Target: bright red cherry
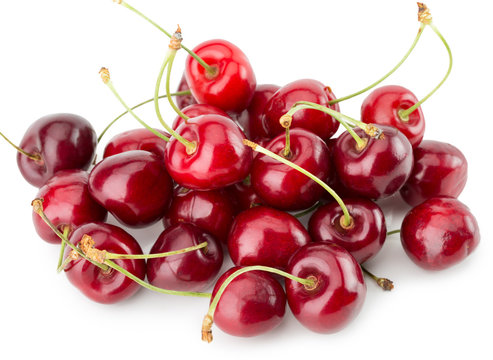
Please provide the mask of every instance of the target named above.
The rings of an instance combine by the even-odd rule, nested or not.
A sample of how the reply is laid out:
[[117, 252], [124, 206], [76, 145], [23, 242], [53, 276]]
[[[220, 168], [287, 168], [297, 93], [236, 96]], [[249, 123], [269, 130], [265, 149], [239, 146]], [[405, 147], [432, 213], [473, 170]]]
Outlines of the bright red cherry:
[[249, 177], [243, 181], [232, 185], [228, 190], [231, 195], [231, 199], [234, 205], [235, 209], [235, 213], [239, 213], [243, 211], [251, 208], [257, 205], [263, 205], [263, 201], [256, 193], [252, 185]]
[[170, 203], [173, 191], [173, 182], [166, 170], [163, 160], [156, 155], [147, 151], [133, 150], [108, 157], [104, 159], [94, 167], [89, 176], [89, 190], [94, 199], [103, 206], [122, 223], [134, 227], [140, 227], [148, 225], [162, 218]]
[[[136, 150], [142, 150], [154, 153], [161, 158], [164, 158], [164, 150], [167, 143], [163, 140], [145, 128], [138, 128], [121, 133], [115, 136], [109, 141], [104, 150], [104, 158], [127, 151]], [[169, 138], [170, 135], [163, 131], [155, 129]]]
[[[92, 300], [104, 304], [110, 304], [118, 302], [130, 297], [140, 289], [140, 285], [121, 273], [111, 268], [106, 271], [92, 264], [80, 256], [78, 259], [70, 262], [65, 268], [65, 272], [69, 281], [81, 291], [85, 295]], [[142, 249], [136, 240], [129, 234], [122, 229], [113, 225], [102, 223], [91, 223], [81, 226], [71, 234], [69, 241], [75, 245], [79, 243], [84, 235], [90, 236], [95, 243], [94, 247], [100, 250], [105, 250], [112, 253], [137, 255], [142, 254]], [[143, 280], [145, 277], [146, 269], [145, 260], [127, 259], [115, 259], [114, 262], [121, 267]], [[67, 246], [65, 256], [72, 250]]]
[[239, 127], [231, 119], [218, 115], [204, 115], [189, 119], [186, 126], [180, 126], [177, 130], [182, 137], [195, 144], [195, 150], [191, 153], [187, 153], [187, 148], [175, 138], [171, 139], [166, 148], [165, 161], [169, 173], [177, 183], [187, 188], [193, 189], [210, 190], [224, 187], [243, 180], [249, 173], [252, 161], [252, 151], [242, 143], [245, 136]]
[[184, 291], [202, 291], [210, 285], [220, 270], [223, 260], [223, 254], [220, 244], [208, 233], [192, 224], [182, 223], [170, 227], [163, 231], [152, 247], [150, 254], [154, 254], [179, 250], [198, 245], [206, 241], [208, 247], [181, 254], [173, 255], [166, 257], [147, 259], [147, 277], [150, 283], [158, 287], [171, 290]]
[[287, 271], [297, 277], [313, 279], [315, 283], [314, 287], [309, 287], [292, 280], [286, 279], [286, 292], [289, 306], [295, 316], [302, 325], [315, 332], [324, 333], [332, 333], [340, 330], [353, 320], [362, 308], [366, 294], [366, 287], [361, 269], [358, 263], [344, 248], [332, 243], [311, 243], [298, 250], [290, 260]]
[[422, 140], [425, 129], [425, 122], [421, 107], [419, 107], [408, 116], [408, 119], [404, 119], [399, 115], [399, 111], [408, 109], [419, 101], [414, 94], [404, 87], [393, 85], [388, 85], [376, 89], [366, 97], [361, 108], [361, 120], [368, 124], [373, 124], [386, 125], [395, 127], [407, 137], [414, 149]]
[[[229, 115], [226, 112], [219, 108], [211, 105], [203, 104], [193, 104], [181, 109], [183, 114], [184, 114], [190, 118], [193, 118], [202, 115], [211, 114], [215, 114], [223, 116], [229, 119]], [[186, 122], [182, 117], [178, 115], [175, 119], [172, 125], [173, 130], [175, 130], [182, 124]]]
[[[53, 224], [63, 233], [66, 226], [68, 226], [71, 232], [80, 226], [86, 223], [98, 221], [105, 221], [107, 216], [107, 211], [102, 207], [90, 196], [88, 188], [88, 172], [81, 170], [65, 170], [59, 172], [45, 183], [38, 192], [36, 198], [42, 199], [44, 212]], [[33, 220], [36, 231], [41, 238], [49, 243], [60, 244], [61, 240], [45, 223], [40, 216], [33, 212]]]
[[476, 220], [466, 205], [456, 199], [444, 197], [437, 197], [428, 199], [408, 212], [403, 221], [401, 229], [401, 242], [408, 256], [419, 266], [428, 270], [441, 270], [449, 267], [465, 259], [477, 246], [480, 240], [479, 228]]
[[[190, 94], [191, 95], [181, 95], [176, 97], [176, 102], [179, 109], [182, 109], [188, 106], [195, 104], [197, 104], [197, 102], [194, 97]], [[183, 91], [190, 90], [190, 89], [186, 81], [186, 77], [185, 74], [183, 74], [178, 87], [177, 92]]]
[[400, 191], [403, 199], [413, 207], [430, 198], [438, 196], [445, 196], [457, 198], [463, 190], [467, 180], [467, 162], [461, 151], [455, 147], [449, 144], [437, 141], [429, 140], [424, 140], [413, 150], [414, 156], [414, 166], [410, 177]]
[[198, 102], [216, 106], [226, 111], [240, 112], [248, 106], [253, 96], [256, 85], [255, 75], [251, 66], [245, 54], [237, 46], [227, 41], [218, 39], [203, 42], [192, 50], [207, 63], [213, 72], [209, 72], [193, 58], [189, 55], [186, 61], [185, 73], [187, 82], [194, 97]]
[[23, 177], [33, 186], [40, 187], [59, 170], [80, 169], [87, 170], [94, 159], [97, 141], [96, 133], [90, 123], [85, 119], [77, 115], [61, 113], [44, 116], [36, 121], [29, 127], [20, 143], [19, 147], [28, 153], [40, 156], [40, 160], [35, 161], [20, 153], [17, 153], [17, 163]]
[[[279, 325], [285, 313], [286, 297], [283, 288], [272, 276], [267, 273], [259, 271], [249, 271], [238, 276], [227, 286], [218, 303], [214, 315], [214, 323], [223, 331], [231, 335], [245, 337], [252, 337], [270, 331]], [[212, 300], [223, 282], [232, 274], [242, 267], [233, 267], [224, 273], [218, 280], [212, 293]]]
[[[335, 166], [330, 166], [329, 172], [329, 176], [327, 182], [328, 185], [342, 198], [348, 197], [352, 197], [352, 191], [346, 188], [341, 182], [337, 173]], [[330, 159], [330, 163], [333, 164], [335, 163], [334, 156], [334, 151], [336, 143], [338, 138], [332, 138], [325, 142], [329, 150]], [[324, 198], [329, 201], [335, 201], [333, 197], [329, 192], [324, 193], [325, 197]]]
[[285, 212], [264, 206], [256, 206], [241, 213], [236, 217], [231, 229], [228, 239], [228, 247], [230, 256], [234, 264], [244, 266], [257, 265], [261, 265], [273, 267], [283, 270], [287, 267], [288, 261], [294, 252], [311, 241], [310, 236], [298, 219], [291, 215]]

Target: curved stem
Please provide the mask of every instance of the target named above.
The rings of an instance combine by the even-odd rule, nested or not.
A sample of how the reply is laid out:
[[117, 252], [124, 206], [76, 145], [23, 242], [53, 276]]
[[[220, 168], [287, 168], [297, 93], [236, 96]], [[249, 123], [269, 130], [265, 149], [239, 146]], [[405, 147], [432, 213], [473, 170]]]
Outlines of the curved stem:
[[[62, 240], [60, 250], [58, 264], [57, 263], [57, 268], [58, 270], [61, 266], [63, 261], [63, 257], [66, 245], [67, 244], [63, 241]], [[63, 231], [63, 235], [64, 239], [68, 239], [68, 236], [70, 232], [70, 227], [68, 226], [64, 226]]]
[[[176, 53], [176, 51], [174, 51], [170, 56], [167, 69], [166, 82], [165, 84], [166, 88], [166, 94], [170, 94], [170, 82], [172, 68]], [[170, 105], [177, 114], [186, 121], [190, 118], [182, 112], [175, 104], [171, 96], [170, 95], [167, 97]]]
[[389, 236], [397, 233], [400, 233], [401, 230], [399, 229], [395, 229], [397, 230], [393, 230], [386, 233], [388, 234], [385, 235]]
[[146, 259], [159, 258], [166, 257], [189, 252], [201, 249], [207, 247], [208, 243], [206, 242], [199, 243], [200, 244], [182, 249], [173, 251], [153, 254], [124, 254], [106, 253], [106, 259]]
[[290, 138], [289, 127], [286, 127], [285, 130], [285, 145], [283, 153], [284, 157], [289, 157], [291, 152], [290, 151]]
[[309, 208], [300, 212], [292, 215], [296, 217], [296, 218], [300, 218], [310, 213], [318, 208], [324, 204], [320, 201], [319, 201]]
[[32, 160], [35, 161], [39, 161], [41, 160], [41, 156], [38, 154], [32, 154], [27, 152], [12, 142], [1, 132], [0, 131], [0, 136], [2, 137], [12, 146], [20, 153], [26, 156]]
[[393, 290], [394, 286], [392, 281], [386, 278], [380, 278], [373, 274], [365, 268], [361, 266], [362, 269], [364, 273], [365, 273], [373, 279], [377, 284], [380, 287], [384, 290], [388, 291]]

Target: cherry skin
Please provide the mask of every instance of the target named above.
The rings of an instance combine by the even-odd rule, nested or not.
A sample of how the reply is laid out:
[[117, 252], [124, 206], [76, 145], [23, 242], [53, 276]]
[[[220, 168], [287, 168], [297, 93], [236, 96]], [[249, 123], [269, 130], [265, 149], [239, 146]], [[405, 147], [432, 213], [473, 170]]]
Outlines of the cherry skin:
[[[105, 221], [107, 216], [107, 211], [102, 207], [90, 196], [88, 188], [88, 174], [86, 171], [73, 169], [75, 170], [64, 170], [59, 172], [45, 183], [45, 185], [39, 189], [36, 198], [42, 199], [44, 212], [50, 221], [63, 233], [66, 226], [68, 226], [71, 232], [80, 226], [86, 223], [100, 221]], [[43, 220], [39, 215], [33, 212], [33, 221], [36, 231], [41, 238], [49, 243], [60, 244], [61, 240]]]
[[290, 260], [287, 271], [295, 276], [303, 278], [310, 278], [315, 280], [315, 286], [311, 288], [292, 280], [286, 279], [286, 292], [289, 306], [297, 320], [303, 325], [314, 332], [323, 333], [334, 333], [348, 325], [357, 315], [362, 307], [366, 294], [366, 286], [361, 269], [358, 263], [345, 249], [334, 243], [311, 243], [298, 250]]
[[[337, 173], [335, 166], [330, 166], [329, 172], [329, 176], [327, 182], [328, 185], [342, 198], [348, 197], [352, 197], [352, 191], [346, 188], [341, 182]], [[329, 150], [330, 159], [330, 163], [333, 164], [335, 163], [334, 156], [335, 146], [338, 138], [332, 138], [325, 142]], [[331, 194], [325, 191], [324, 195], [324, 199], [331, 202], [335, 200]]]
[[89, 190], [94, 199], [104, 207], [122, 223], [132, 227], [142, 227], [153, 223], [162, 218], [170, 203], [173, 191], [173, 183], [165, 168], [163, 161], [155, 154], [140, 150], [133, 150], [108, 157], [104, 159], [94, 167], [89, 176]]
[[310, 218], [308, 227], [311, 238], [315, 242], [330, 242], [335, 243], [346, 249], [360, 264], [375, 256], [381, 250], [386, 238], [386, 227], [384, 215], [382, 211], [378, 205], [371, 201], [363, 198], [345, 198], [344, 202], [352, 218], [352, 224], [348, 227], [343, 227], [341, 221], [344, 217], [340, 206], [335, 202], [323, 206], [317, 209]]
[[164, 219], [165, 227], [182, 223], [191, 223], [213, 235], [217, 240], [225, 244], [227, 243], [227, 237], [234, 218], [234, 214], [235, 210], [229, 194], [223, 190], [216, 190], [204, 191], [190, 190], [180, 187], [175, 190], [173, 199], [169, 208], [165, 214]]
[[401, 188], [410, 176], [413, 165], [412, 146], [404, 135], [394, 127], [379, 125], [379, 129], [383, 131], [384, 138], [377, 139], [368, 137], [360, 128], [354, 130], [363, 139], [367, 139], [367, 145], [361, 150], [356, 149], [356, 142], [348, 132], [343, 133], [337, 140], [334, 151], [334, 162], [339, 178], [343, 185], [357, 195], [373, 199], [381, 199], [394, 194]]
[[[290, 83], [280, 88], [270, 99], [265, 106], [263, 120], [262, 120], [270, 138], [286, 132], [279, 122], [280, 117], [288, 112], [294, 103], [301, 101], [310, 101], [333, 109], [339, 112], [339, 104], [329, 105], [329, 101], [336, 98], [330, 89], [317, 80], [307, 79], [302, 79]], [[318, 135], [324, 140], [328, 140], [337, 130], [339, 126], [339, 122], [327, 114], [313, 109], [307, 109], [296, 112], [293, 116], [291, 128], [300, 127], [310, 131]]]
[[252, 185], [249, 177], [244, 180], [244, 181], [236, 183], [228, 188], [229, 193], [231, 194], [231, 198], [233, 202], [236, 214], [243, 211], [251, 208], [257, 205], [263, 205], [263, 201], [256, 193]]
[[252, 161], [252, 151], [242, 143], [245, 136], [239, 127], [230, 119], [219, 115], [211, 114], [188, 119], [187, 124], [179, 127], [176, 131], [187, 140], [196, 144], [195, 152], [189, 154], [185, 146], [174, 138], [167, 144], [165, 155], [165, 163], [170, 175], [178, 184], [191, 189], [210, 190], [225, 187], [243, 180], [249, 173]]
[[[140, 285], [119, 272], [110, 268], [109, 271], [105, 271], [79, 256], [78, 259], [70, 262], [65, 268], [66, 275], [70, 282], [89, 298], [94, 301], [105, 304], [110, 304], [118, 302], [130, 297], [140, 289]], [[79, 243], [84, 235], [89, 235], [95, 243], [94, 247], [100, 250], [105, 250], [112, 253], [137, 255], [142, 253], [142, 249], [136, 240], [129, 234], [122, 229], [113, 225], [102, 223], [90, 223], [82, 226], [73, 232], [68, 240], [75, 245]], [[145, 278], [146, 268], [145, 261], [141, 259], [114, 259], [113, 262], [143, 280]], [[65, 253], [65, 257], [69, 255], [71, 248], [67, 246]]]
[[94, 159], [97, 141], [96, 133], [90, 123], [85, 119], [77, 115], [61, 113], [44, 116], [37, 120], [29, 127], [20, 143], [19, 147], [31, 154], [41, 156], [40, 160], [35, 161], [20, 153], [17, 153], [17, 163], [23, 177], [33, 186], [40, 187], [57, 172], [61, 170], [78, 169], [87, 170]]
[[208, 247], [185, 253], [158, 258], [152, 258], [147, 261], [147, 277], [150, 283], [158, 287], [171, 290], [184, 291], [202, 291], [211, 285], [215, 277], [218, 273], [221, 267], [223, 260], [223, 254], [220, 244], [210, 234], [191, 224], [185, 223], [181, 223], [170, 227], [163, 231], [152, 247], [150, 254], [160, 253], [174, 251], [198, 245], [206, 241]]
[[193, 96], [198, 102], [216, 106], [226, 111], [240, 112], [248, 106], [253, 96], [256, 85], [256, 79], [252, 68], [245, 54], [237, 47], [233, 44], [224, 40], [217, 39], [204, 42], [195, 47], [193, 51], [200, 57], [213, 69], [214, 73], [209, 73], [194, 59], [190, 56], [187, 57], [185, 68], [186, 79]]
[[[155, 154], [161, 158], [164, 158], [164, 150], [167, 143], [163, 140], [145, 128], [140, 128], [123, 132], [115, 136], [109, 141], [104, 150], [104, 158], [124, 152], [134, 150], [144, 150]], [[163, 131], [155, 129], [169, 138], [170, 135]]]
[[[311, 206], [323, 196], [325, 191], [321, 186], [302, 173], [264, 154], [259, 154], [253, 161], [251, 173], [251, 181], [256, 193], [263, 199], [265, 204], [283, 210], [292, 211], [305, 209]], [[300, 128], [290, 129], [290, 153], [286, 158], [297, 165], [306, 170], [325, 182], [329, 178], [330, 164], [330, 155], [326, 143], [318, 136], [306, 130]], [[284, 133], [273, 139], [265, 148], [283, 157], [286, 142]]]
[[[191, 95], [181, 95], [176, 97], [176, 102], [179, 109], [182, 109], [188, 106], [195, 104], [197, 104], [197, 102], [194, 97], [190, 94]], [[178, 87], [177, 92], [185, 91], [190, 89], [187, 82], [186, 83], [186, 78], [185, 74], [183, 74]]]
[[[238, 276], [226, 287], [217, 305], [214, 315], [214, 323], [223, 331], [231, 335], [243, 337], [250, 337], [259, 335], [267, 332], [273, 329], [279, 325], [285, 313], [286, 300], [286, 296], [282, 287], [274, 278], [267, 273], [260, 271], [249, 271]], [[227, 278], [242, 267], [233, 267], [224, 273], [217, 281], [212, 294], [211, 302], [221, 285]]]
[[228, 247], [230, 256], [234, 264], [244, 266], [257, 265], [261, 265], [273, 267], [283, 270], [287, 267], [288, 261], [294, 252], [311, 241], [310, 236], [298, 219], [291, 215], [282, 211], [264, 206], [256, 206], [241, 213], [236, 217], [231, 229], [228, 239]]
[[457, 199], [445, 197], [435, 197], [427, 200], [410, 210], [404, 218], [401, 229], [401, 242], [408, 256], [419, 266], [428, 270], [442, 270], [458, 263], [466, 258], [477, 246], [480, 240], [479, 228], [476, 220], [467, 207]]
[[410, 177], [400, 191], [402, 197], [410, 206], [415, 206], [424, 201], [430, 198], [438, 196], [445, 196], [457, 198], [463, 190], [467, 180], [467, 161], [461, 151], [452, 145], [438, 141], [424, 140], [413, 150], [414, 156], [414, 166]]
[[405, 110], [411, 107], [419, 101], [414, 94], [404, 87], [393, 85], [388, 85], [376, 89], [366, 97], [361, 108], [361, 120], [368, 124], [373, 124], [386, 125], [395, 127], [406, 136], [414, 148], [422, 141], [425, 129], [425, 122], [421, 107], [419, 107], [409, 115], [407, 120], [401, 118], [399, 114], [399, 110]]
[[[189, 117], [189, 118], [193, 118], [202, 115], [211, 114], [215, 114], [223, 116], [229, 119], [229, 115], [226, 112], [219, 108], [211, 105], [203, 104], [194, 104], [181, 109], [182, 113]], [[187, 122], [181, 117], [177, 116], [174, 121], [172, 125], [173, 130], [175, 130], [182, 124]]]

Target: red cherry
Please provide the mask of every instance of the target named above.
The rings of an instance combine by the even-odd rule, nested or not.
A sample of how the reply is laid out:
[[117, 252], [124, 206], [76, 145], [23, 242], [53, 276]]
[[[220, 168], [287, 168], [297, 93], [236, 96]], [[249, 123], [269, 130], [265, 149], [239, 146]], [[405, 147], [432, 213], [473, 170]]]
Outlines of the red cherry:
[[[105, 221], [107, 216], [107, 211], [102, 207], [90, 196], [88, 188], [88, 172], [81, 170], [65, 170], [59, 172], [45, 183], [38, 192], [36, 198], [43, 199], [43, 208], [45, 213], [52, 223], [63, 233], [63, 227], [68, 226], [72, 232], [78, 227], [86, 223], [98, 221]], [[33, 220], [36, 231], [41, 238], [49, 243], [60, 244], [61, 240], [46, 224], [39, 215], [33, 212]]]
[[173, 190], [173, 183], [165, 168], [163, 161], [155, 154], [139, 150], [133, 150], [108, 157], [104, 159], [94, 167], [89, 176], [89, 191], [96, 201], [103, 206], [122, 223], [134, 227], [140, 227], [148, 225], [162, 218], [169, 205]]
[[[81, 291], [85, 295], [92, 300], [100, 303], [107, 304], [115, 303], [131, 296], [140, 289], [140, 285], [124, 275], [115, 270], [110, 268], [109, 271], [105, 271], [86, 260], [81, 258], [70, 262], [65, 268], [65, 272], [69, 281]], [[102, 223], [91, 223], [81, 226], [71, 234], [69, 241], [75, 245], [79, 243], [84, 235], [89, 235], [93, 240], [97, 249], [120, 254], [130, 254], [135, 255], [142, 254], [141, 247], [133, 237], [122, 229], [113, 225]], [[144, 260], [128, 259], [115, 259], [114, 262], [118, 265], [141, 279], [145, 279], [146, 268]], [[66, 257], [71, 250], [68, 246], [65, 252]]]
[[238, 47], [227, 41], [218, 39], [204, 42], [195, 47], [193, 51], [200, 57], [213, 69], [214, 73], [208, 73], [206, 69], [190, 56], [187, 57], [185, 71], [187, 82], [194, 97], [198, 102], [216, 106], [226, 111], [231, 111], [240, 112], [248, 106], [253, 96], [256, 85], [255, 75], [251, 66], [245, 54]]
[[273, 267], [283, 270], [287, 267], [288, 261], [294, 252], [311, 241], [308, 233], [298, 219], [291, 215], [282, 211], [263, 206], [256, 206], [241, 213], [236, 217], [231, 229], [228, 239], [228, 247], [230, 256], [234, 264], [243, 266], [258, 265]]
[[243, 211], [251, 208], [257, 205], [263, 205], [263, 201], [256, 193], [253, 187], [249, 178], [248, 177], [248, 181], [239, 182], [231, 186], [228, 190], [231, 195], [231, 199], [233, 202], [236, 214]]
[[408, 212], [403, 221], [401, 229], [401, 242], [407, 254], [416, 264], [425, 269], [432, 270], [441, 270], [449, 267], [465, 259], [478, 245], [480, 239], [479, 228], [476, 220], [466, 205], [456, 199], [444, 197], [437, 197], [428, 199]]
[[211, 284], [221, 267], [223, 260], [223, 255], [221, 247], [215, 239], [208, 233], [191, 224], [182, 223], [170, 227], [163, 231], [154, 244], [150, 252], [152, 254], [174, 251], [198, 245], [206, 241], [208, 247], [185, 253], [158, 258], [152, 258], [147, 261], [147, 276], [150, 283], [155, 286], [171, 290], [184, 291], [201, 291], [207, 288]]
[[362, 121], [368, 124], [372, 124], [386, 125], [395, 127], [406, 136], [414, 149], [422, 140], [425, 129], [425, 122], [421, 107], [419, 107], [409, 115], [407, 120], [402, 119], [399, 114], [399, 111], [407, 109], [411, 107], [419, 101], [414, 94], [404, 87], [393, 85], [378, 88], [368, 95], [364, 101], [361, 108], [361, 117]]
[[[127, 151], [136, 150], [142, 150], [154, 153], [161, 158], [164, 158], [164, 150], [167, 143], [145, 128], [140, 128], [127, 131], [119, 134], [115, 136], [109, 141], [104, 150], [104, 158]], [[170, 135], [163, 131], [155, 129], [169, 138]]]
[[[231, 335], [245, 337], [255, 336], [270, 331], [279, 325], [285, 313], [286, 296], [282, 287], [274, 278], [267, 273], [259, 271], [249, 271], [238, 276], [226, 287], [217, 305], [214, 315], [214, 322], [223, 331]], [[218, 280], [212, 293], [211, 302], [223, 282], [232, 274], [242, 267], [234, 267], [225, 272]]]
[[400, 191], [403, 199], [413, 207], [430, 198], [438, 196], [458, 197], [462, 191], [467, 181], [467, 162], [461, 151], [452, 145], [438, 141], [424, 140], [413, 150], [414, 156], [414, 166], [410, 177]]
[[[179, 109], [182, 109], [186, 107], [197, 103], [193, 96], [191, 94], [189, 95], [184, 95], [176, 96], [176, 102]], [[183, 74], [178, 87], [177, 92], [185, 91], [190, 89], [186, 81], [186, 77], [185, 74]]]
[[[337, 173], [335, 166], [330, 166], [329, 172], [329, 176], [327, 182], [327, 183], [341, 198], [353, 196], [352, 191], [346, 188], [341, 182]], [[335, 146], [338, 138], [332, 138], [325, 142], [329, 150], [330, 159], [330, 163], [335, 164], [334, 157]], [[324, 198], [330, 202], [335, 201], [332, 195], [325, 190]]]
[[[229, 115], [224, 111], [217, 107], [211, 105], [203, 104], [194, 104], [186, 107], [182, 109], [182, 113], [190, 118], [193, 118], [202, 115], [211, 114], [215, 114], [223, 116], [229, 118]], [[186, 122], [181, 116], [177, 116], [174, 121], [172, 127], [174, 131], [182, 124]]]
[[94, 159], [97, 141], [96, 133], [91, 125], [86, 119], [74, 114], [52, 114], [40, 118], [29, 127], [20, 143], [19, 147], [28, 153], [40, 156], [41, 160], [35, 161], [20, 153], [17, 153], [17, 163], [23, 177], [33, 186], [40, 187], [57, 172], [61, 170], [78, 169], [87, 170]]
[[344, 248], [332, 243], [311, 243], [298, 250], [290, 260], [287, 271], [297, 277], [314, 279], [315, 285], [312, 289], [292, 280], [286, 279], [286, 292], [289, 306], [295, 316], [304, 326], [313, 331], [321, 333], [332, 333], [340, 330], [353, 320], [359, 312], [364, 302], [366, 294], [366, 287], [361, 269], [358, 263]]

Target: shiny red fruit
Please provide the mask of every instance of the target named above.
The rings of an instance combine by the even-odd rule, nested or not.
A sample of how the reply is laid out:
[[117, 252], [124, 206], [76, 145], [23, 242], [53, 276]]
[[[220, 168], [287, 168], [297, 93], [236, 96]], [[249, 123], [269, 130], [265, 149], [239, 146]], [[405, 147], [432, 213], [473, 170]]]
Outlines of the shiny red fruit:
[[[161, 158], [164, 158], [164, 152], [167, 142], [157, 136], [145, 128], [140, 128], [123, 132], [115, 136], [109, 141], [104, 150], [104, 158], [124, 152], [135, 150], [144, 150], [155, 154]], [[170, 135], [163, 131], [155, 129], [169, 138]]]
[[[182, 109], [188, 106], [195, 104], [197, 104], [197, 102], [194, 97], [190, 94], [191, 95], [181, 95], [176, 97], [176, 102], [179, 109]], [[186, 77], [185, 74], [183, 74], [178, 87], [177, 92], [185, 91], [190, 89], [186, 81]]]
[[[190, 118], [193, 118], [201, 115], [214, 114], [220, 115], [229, 118], [229, 116], [226, 112], [219, 108], [211, 105], [203, 104], [193, 104], [182, 109], [183, 114], [184, 114]], [[175, 119], [172, 125], [173, 130], [175, 130], [182, 124], [186, 122], [182, 117], [178, 115]]]
[[231, 199], [234, 205], [235, 213], [239, 213], [243, 211], [251, 208], [257, 205], [264, 205], [262, 200], [256, 193], [251, 184], [250, 177], [241, 182], [232, 185], [228, 190], [231, 195]]

